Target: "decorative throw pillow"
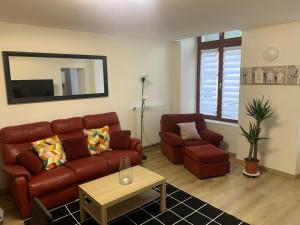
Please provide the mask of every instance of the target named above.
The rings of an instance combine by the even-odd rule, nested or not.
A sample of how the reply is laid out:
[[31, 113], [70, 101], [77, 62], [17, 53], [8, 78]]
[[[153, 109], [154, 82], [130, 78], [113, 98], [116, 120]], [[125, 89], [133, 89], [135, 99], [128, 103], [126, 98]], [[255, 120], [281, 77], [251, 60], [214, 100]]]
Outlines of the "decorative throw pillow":
[[34, 149], [38, 154], [40, 158], [43, 162], [43, 165], [46, 170], [49, 170], [65, 163], [66, 161], [66, 155], [65, 155], [63, 147], [58, 137], [59, 136], [55, 136], [37, 141], [32, 143]]
[[201, 137], [199, 135], [198, 131], [197, 131], [195, 122], [188, 122], [184, 123], [178, 123], [177, 125], [179, 126], [181, 135], [181, 138], [185, 140], [190, 139], [201, 139]]
[[115, 131], [111, 133], [110, 138], [110, 148], [113, 149], [128, 149], [129, 143], [130, 143], [131, 131], [129, 130], [123, 130], [121, 131]]
[[37, 174], [43, 169], [43, 165], [42, 162], [36, 154], [31, 150], [26, 150], [19, 154], [16, 159], [17, 164], [21, 165], [25, 168], [32, 174]]
[[84, 132], [87, 138], [88, 146], [87, 145], [89, 152], [90, 150], [91, 155], [97, 154], [104, 151], [109, 150], [110, 137], [109, 134], [109, 127], [107, 126], [103, 126], [105, 127], [100, 128], [84, 130]]
[[71, 160], [88, 156], [90, 155], [90, 153], [87, 148], [87, 143], [85, 137], [81, 138], [73, 138], [62, 140], [63, 145], [65, 154], [66, 154], [66, 158], [68, 161]]

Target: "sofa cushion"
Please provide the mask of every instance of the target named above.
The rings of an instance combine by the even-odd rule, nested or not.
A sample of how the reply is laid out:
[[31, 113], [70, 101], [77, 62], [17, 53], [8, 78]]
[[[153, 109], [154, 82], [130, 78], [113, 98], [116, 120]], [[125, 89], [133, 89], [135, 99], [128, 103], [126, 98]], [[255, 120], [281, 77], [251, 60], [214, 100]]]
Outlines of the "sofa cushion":
[[83, 125], [82, 118], [80, 117], [74, 117], [72, 118], [55, 120], [51, 122], [51, 127], [54, 133], [57, 134], [61, 134], [70, 133], [81, 130], [83, 129]]
[[57, 135], [54, 136], [33, 142], [32, 143], [34, 149], [38, 154], [41, 160], [43, 161], [43, 165], [46, 170], [50, 170], [65, 163], [66, 162], [66, 158], [63, 147]]
[[85, 129], [84, 132], [87, 138], [87, 146], [90, 153], [92, 155], [98, 154], [103, 151], [109, 150], [110, 137], [109, 134], [109, 127], [107, 126], [105, 126], [101, 128], [89, 129]]
[[67, 139], [80, 138], [84, 138], [84, 139], [86, 138], [84, 133], [83, 130], [79, 130], [79, 131], [72, 132], [70, 133], [58, 134], [58, 136], [61, 142], [62, 142]]
[[208, 144], [210, 143], [205, 140], [201, 139], [196, 140], [198, 139], [193, 139], [195, 140], [185, 140], [184, 143], [185, 146], [189, 146], [204, 145]]
[[196, 128], [196, 126], [195, 122], [187, 122], [183, 123], [178, 123], [177, 125], [179, 126], [180, 130], [180, 134], [182, 139], [186, 140], [191, 139], [201, 139], [201, 138]]
[[102, 158], [95, 156], [91, 156], [83, 158], [82, 158], [67, 162], [65, 165], [66, 166], [73, 170], [76, 176], [77, 182], [78, 183], [82, 183], [105, 175], [108, 174], [108, 165], [106, 160]]
[[17, 155], [23, 151], [31, 150], [32, 148], [31, 142], [41, 139], [49, 137], [53, 135], [51, 128], [50, 123], [46, 122], [36, 122], [38, 123], [33, 123], [21, 125], [7, 127], [0, 130], [1, 147], [3, 158], [4, 163], [8, 164], [12, 163], [16, 163], [16, 159]]
[[140, 164], [139, 163], [139, 156], [138, 152], [131, 150], [111, 150], [113, 151], [108, 151], [101, 153], [98, 155], [96, 156], [103, 158], [107, 160], [110, 172], [115, 172], [119, 170], [119, 167], [120, 157], [124, 156], [128, 156], [130, 159], [131, 164], [132, 166]]
[[130, 137], [131, 135], [131, 131], [129, 130], [123, 130], [121, 131], [115, 131], [111, 133], [110, 138], [110, 148], [113, 149], [128, 149], [129, 144], [131, 139]]
[[64, 166], [60, 166], [53, 169], [49, 171], [44, 170], [40, 173], [38, 175], [32, 176], [31, 180], [28, 183], [28, 190], [31, 197], [38, 197], [42, 196], [47, 195], [51, 192], [65, 188], [73, 185], [76, 184], [76, 177], [73, 171], [69, 168]]
[[193, 113], [189, 114], [165, 114], [161, 116], [161, 131], [172, 132], [178, 134], [176, 135], [180, 135], [180, 130], [178, 126], [177, 127], [177, 123], [194, 122], [196, 123], [196, 127], [198, 131], [198, 133], [202, 130], [206, 128], [206, 126], [203, 115], [198, 113]]
[[35, 122], [37, 123], [24, 124], [22, 125], [12, 126], [1, 129], [1, 141], [2, 143], [9, 144], [22, 143], [35, 141], [40, 139], [48, 137], [52, 135], [52, 131], [49, 122]]
[[82, 158], [88, 156], [90, 156], [90, 152], [88, 151], [87, 144], [85, 137], [77, 138], [66, 139], [62, 141], [64, 149], [64, 153], [65, 151], [67, 161], [73, 160], [75, 159]]
[[83, 127], [86, 129], [90, 129], [102, 127], [108, 125], [109, 127], [110, 132], [121, 130], [121, 125], [120, 127], [119, 119], [116, 112], [109, 112], [107, 113], [91, 115], [87, 115], [83, 117]]
[[43, 165], [41, 160], [39, 158], [33, 151], [34, 150], [30, 150], [28, 151], [24, 151], [18, 155], [16, 160], [17, 162], [17, 164], [21, 165], [25, 168], [32, 174], [37, 174], [43, 169]]
[[184, 154], [195, 161], [196, 161], [201, 164], [215, 163], [217, 162], [228, 161], [229, 159], [229, 154], [227, 153], [223, 150], [212, 145], [201, 145], [199, 146], [190, 146], [185, 148]]

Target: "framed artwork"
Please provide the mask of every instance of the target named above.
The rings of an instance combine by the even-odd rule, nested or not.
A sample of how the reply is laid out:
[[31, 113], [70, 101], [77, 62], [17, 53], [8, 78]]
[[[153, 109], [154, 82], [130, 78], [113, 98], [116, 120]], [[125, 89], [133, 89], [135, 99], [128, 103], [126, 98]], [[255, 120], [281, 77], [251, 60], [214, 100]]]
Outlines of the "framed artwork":
[[300, 65], [287, 65], [289, 66], [285, 66], [263, 67], [247, 67], [241, 68], [240, 81], [241, 85], [300, 85]]

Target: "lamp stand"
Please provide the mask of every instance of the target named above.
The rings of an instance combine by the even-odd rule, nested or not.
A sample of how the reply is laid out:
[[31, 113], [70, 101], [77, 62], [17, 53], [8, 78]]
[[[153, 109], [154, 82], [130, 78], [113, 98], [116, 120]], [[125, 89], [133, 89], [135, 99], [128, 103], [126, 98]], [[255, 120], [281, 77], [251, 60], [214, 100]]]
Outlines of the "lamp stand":
[[[142, 94], [141, 115], [141, 119], [140, 123], [141, 125], [140, 130], [140, 134], [141, 146], [143, 143], [143, 139], [144, 123], [144, 111], [145, 101], [146, 99], [144, 97], [144, 86], [146, 78], [147, 77], [143, 77], [141, 78], [142, 84]], [[147, 156], [143, 154], [142, 155], [142, 160], [146, 160], [147, 158]]]

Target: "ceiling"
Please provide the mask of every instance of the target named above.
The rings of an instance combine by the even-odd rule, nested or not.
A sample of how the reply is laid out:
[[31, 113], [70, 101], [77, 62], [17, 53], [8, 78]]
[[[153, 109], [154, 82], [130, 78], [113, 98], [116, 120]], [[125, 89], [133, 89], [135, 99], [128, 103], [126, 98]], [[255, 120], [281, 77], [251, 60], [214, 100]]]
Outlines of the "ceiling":
[[216, 32], [237, 29], [245, 30], [263, 26], [300, 20], [300, 0], [0, 0], [0, 21], [67, 29], [107, 34], [111, 34], [169, 40], [175, 40]]

